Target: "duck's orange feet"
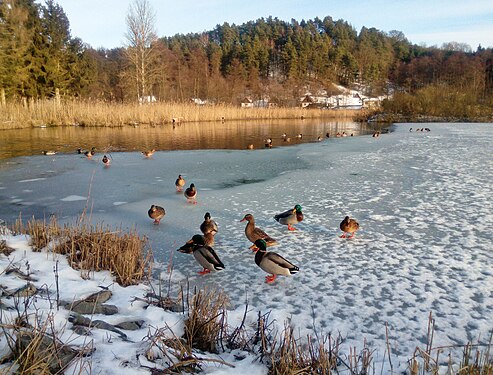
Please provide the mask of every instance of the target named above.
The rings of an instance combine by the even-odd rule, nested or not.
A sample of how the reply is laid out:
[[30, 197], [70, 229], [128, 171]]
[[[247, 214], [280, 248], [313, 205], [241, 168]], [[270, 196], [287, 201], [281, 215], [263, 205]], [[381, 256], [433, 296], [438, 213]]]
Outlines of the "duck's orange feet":
[[276, 277], [276, 275], [270, 275], [266, 277], [265, 280], [266, 283], [271, 283], [275, 281]]
[[154, 220], [154, 224], [157, 225], [159, 225], [160, 221], [158, 220]]
[[339, 237], [342, 238], [346, 238], [346, 233], [344, 233]]
[[351, 239], [355, 237], [355, 233], [353, 233], [348, 237], [346, 238]]
[[295, 228], [289, 224], [288, 225], [288, 230], [291, 231], [296, 231], [296, 228]]
[[211, 272], [209, 269], [205, 269], [202, 271], [198, 272], [199, 275], [203, 275], [207, 274]]

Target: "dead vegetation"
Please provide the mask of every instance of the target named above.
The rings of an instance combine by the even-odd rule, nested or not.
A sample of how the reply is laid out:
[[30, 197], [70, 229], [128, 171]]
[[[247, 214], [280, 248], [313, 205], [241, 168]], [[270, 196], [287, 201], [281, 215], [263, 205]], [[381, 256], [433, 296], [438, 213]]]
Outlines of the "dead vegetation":
[[106, 126], [123, 126], [141, 124], [157, 125], [174, 124], [181, 122], [192, 122], [246, 120], [330, 118], [351, 118], [357, 114], [357, 110], [330, 110], [312, 109], [308, 110], [300, 107], [244, 108], [232, 105], [220, 104], [205, 106], [200, 106], [190, 103], [182, 103], [162, 102], [145, 105], [127, 104], [72, 100], [66, 99], [59, 104], [52, 100], [34, 100], [26, 104], [14, 102], [8, 103], [2, 107], [0, 118], [0, 129], [11, 129], [44, 126], [57, 126], [72, 125], [101, 127]]
[[121, 229], [113, 230], [108, 226], [101, 224], [91, 225], [80, 219], [76, 226], [64, 225], [63, 227], [58, 224], [56, 218], [51, 218], [49, 222], [31, 219], [24, 225], [21, 219], [17, 220], [12, 229], [13, 233], [20, 233], [29, 235], [31, 245], [36, 252], [49, 246], [48, 250], [54, 253], [66, 255], [70, 264], [73, 268], [78, 269], [87, 277], [90, 272], [96, 272], [106, 270], [110, 271], [120, 285], [125, 286], [137, 284], [151, 274], [153, 255], [146, 237], [140, 237], [134, 230], [126, 233]]

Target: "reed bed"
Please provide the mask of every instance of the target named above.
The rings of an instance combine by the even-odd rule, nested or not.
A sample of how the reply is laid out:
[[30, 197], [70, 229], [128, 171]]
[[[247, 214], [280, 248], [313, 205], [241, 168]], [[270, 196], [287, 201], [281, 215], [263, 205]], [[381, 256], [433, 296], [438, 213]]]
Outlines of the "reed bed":
[[53, 217], [49, 222], [31, 219], [24, 225], [21, 219], [17, 220], [12, 229], [16, 233], [23, 233], [30, 236], [30, 243], [34, 250], [38, 251], [49, 246], [49, 250], [55, 253], [67, 255], [69, 262], [73, 268], [78, 269], [88, 275], [88, 272], [108, 270], [115, 276], [117, 282], [123, 286], [138, 284], [151, 273], [153, 255], [146, 237], [141, 237], [134, 231], [124, 233], [121, 229], [113, 230], [102, 224], [90, 225], [81, 220], [74, 226], [65, 225], [61, 227]]
[[45, 126], [63, 126], [72, 125], [102, 127], [115, 127], [140, 124], [161, 125], [183, 122], [196, 122], [242, 120], [293, 119], [308, 118], [344, 118], [351, 119], [361, 112], [357, 110], [335, 110], [307, 109], [299, 107], [243, 108], [227, 104], [220, 104], [200, 106], [192, 103], [161, 102], [149, 104], [112, 103], [67, 99], [62, 101], [50, 100], [32, 100], [28, 102], [9, 102], [0, 108], [0, 129], [9, 129]]

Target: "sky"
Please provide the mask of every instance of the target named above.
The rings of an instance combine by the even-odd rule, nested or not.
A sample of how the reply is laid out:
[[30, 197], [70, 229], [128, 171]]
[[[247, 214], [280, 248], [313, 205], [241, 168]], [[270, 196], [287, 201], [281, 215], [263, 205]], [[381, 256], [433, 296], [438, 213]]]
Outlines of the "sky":
[[[322, 0], [303, 1], [299, 0], [241, 0], [198, 0], [192, 1], [148, 0], [156, 14], [156, 29], [159, 37], [212, 30], [217, 25], [225, 22], [238, 25], [249, 21], [271, 16], [287, 21], [294, 19], [299, 21], [330, 16], [335, 20], [342, 19], [348, 22], [359, 32], [363, 26], [376, 28], [386, 32], [393, 30], [402, 31], [411, 43], [439, 47], [444, 43], [452, 41], [469, 44], [474, 51], [480, 43], [482, 47], [493, 47], [493, 0], [476, 0], [472, 1], [452, 0], [353, 0], [346, 1]], [[95, 48], [113, 48], [123, 46], [125, 42], [126, 25], [125, 20], [132, 0], [59, 0], [58, 4], [62, 6], [70, 21], [72, 37], [78, 37]]]

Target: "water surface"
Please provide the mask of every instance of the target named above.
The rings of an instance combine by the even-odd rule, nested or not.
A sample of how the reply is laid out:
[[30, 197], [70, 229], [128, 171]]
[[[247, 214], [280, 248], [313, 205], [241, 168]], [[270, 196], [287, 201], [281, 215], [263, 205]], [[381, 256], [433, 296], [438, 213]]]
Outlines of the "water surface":
[[[374, 132], [376, 125], [362, 124], [350, 121], [330, 121], [318, 119], [314, 120], [239, 121], [227, 121], [223, 123], [214, 122], [206, 123], [186, 123], [177, 125], [122, 127], [104, 127], [100, 128], [75, 126], [17, 129], [0, 131], [0, 159], [40, 154], [45, 150], [54, 150], [60, 153], [72, 153], [79, 148], [88, 149], [95, 146], [98, 152], [139, 151], [152, 149], [161, 150], [224, 149], [244, 149], [251, 143], [255, 149], [264, 148], [265, 138], [272, 138], [274, 147], [294, 145], [299, 143], [314, 142], [320, 137], [325, 138], [327, 133], [332, 137], [339, 133], [345, 132], [349, 135], [358, 136]], [[285, 132], [290, 141], [286, 143], [282, 136]], [[302, 134], [302, 138], [297, 138], [297, 134]]]

